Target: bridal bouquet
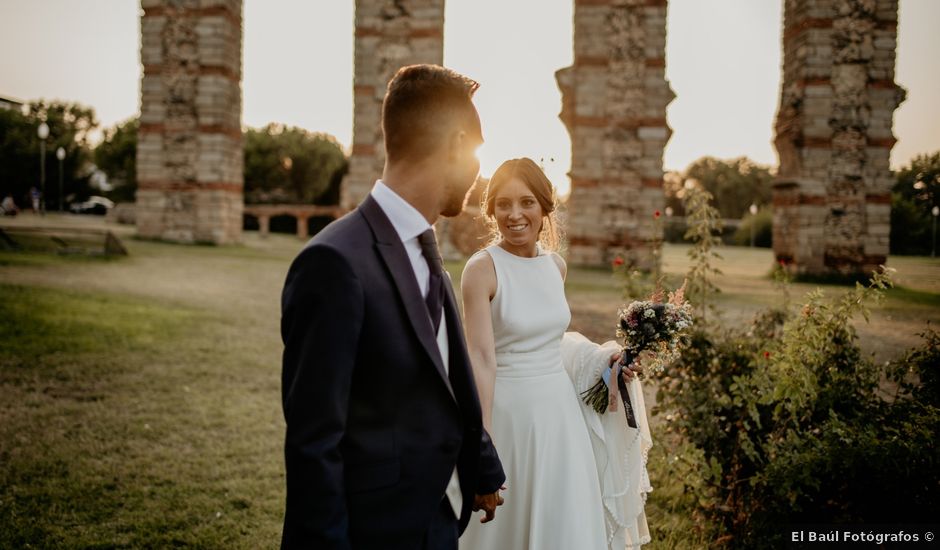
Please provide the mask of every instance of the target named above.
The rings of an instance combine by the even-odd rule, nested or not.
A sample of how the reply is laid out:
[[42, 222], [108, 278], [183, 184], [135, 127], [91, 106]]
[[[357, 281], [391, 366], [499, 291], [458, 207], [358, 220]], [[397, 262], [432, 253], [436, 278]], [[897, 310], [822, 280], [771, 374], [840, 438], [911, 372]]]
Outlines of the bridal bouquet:
[[[670, 294], [664, 303], [660, 291], [646, 301], [636, 301], [618, 311], [619, 320], [616, 337], [623, 342], [620, 360], [604, 371], [597, 383], [582, 394], [583, 401], [601, 415], [607, 410], [616, 410], [616, 398], [619, 393], [623, 401], [628, 422], [632, 427], [636, 427], [625, 384], [620, 375], [620, 368], [633, 365], [640, 366], [653, 372], [661, 372], [680, 356], [681, 349], [686, 344], [688, 332], [692, 325], [692, 306], [684, 299], [684, 286]], [[610, 379], [619, 381], [614, 386], [610, 386]]]

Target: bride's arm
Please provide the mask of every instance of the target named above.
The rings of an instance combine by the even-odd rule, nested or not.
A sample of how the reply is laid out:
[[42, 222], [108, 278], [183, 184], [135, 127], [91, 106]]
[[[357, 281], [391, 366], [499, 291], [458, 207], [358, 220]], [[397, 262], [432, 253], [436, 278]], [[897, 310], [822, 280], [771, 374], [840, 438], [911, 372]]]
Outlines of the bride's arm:
[[496, 357], [490, 305], [490, 301], [495, 294], [497, 282], [492, 258], [485, 252], [472, 256], [468, 261], [461, 279], [461, 289], [463, 302], [464, 322], [468, 351], [481, 405], [484, 428], [489, 432], [491, 428], [491, 420], [496, 371]]

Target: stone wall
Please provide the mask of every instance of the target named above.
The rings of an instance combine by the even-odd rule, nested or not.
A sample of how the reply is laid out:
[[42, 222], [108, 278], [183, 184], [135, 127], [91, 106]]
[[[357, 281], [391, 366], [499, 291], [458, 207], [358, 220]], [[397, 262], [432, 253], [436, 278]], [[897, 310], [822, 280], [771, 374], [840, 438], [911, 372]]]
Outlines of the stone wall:
[[889, 153], [896, 140], [892, 132], [893, 113], [904, 97], [904, 91], [894, 81], [898, 12], [898, 0], [785, 0], [783, 47], [784, 68], [780, 107], [777, 115], [775, 144], [781, 161], [774, 193], [774, 249], [777, 260], [792, 265], [796, 273], [817, 275], [869, 273], [885, 262], [889, 248], [890, 216], [890, 191], [893, 181], [889, 166]]
[[649, 243], [661, 238], [661, 231], [653, 222], [653, 213], [664, 206], [662, 157], [664, 147], [672, 133], [666, 122], [666, 106], [675, 97], [665, 78], [666, 0], [575, 0], [574, 25], [574, 65], [555, 74], [564, 99], [561, 116], [572, 139], [572, 193], [568, 203], [569, 221], [568, 229], [569, 261], [579, 265], [607, 265], [616, 256], [623, 256], [640, 268], [650, 269], [655, 261]]
[[381, 125], [381, 107], [388, 81], [401, 66], [423, 63], [443, 64], [443, 52], [444, 0], [356, 0], [355, 31], [354, 108], [353, 141], [349, 173], [343, 181], [341, 204], [352, 209], [369, 193], [376, 179], [381, 176], [384, 165], [384, 146]]
[[241, 92], [242, 0], [142, 0], [141, 35], [141, 62], [143, 66], [141, 85], [141, 111], [137, 158], [137, 225], [140, 236], [187, 243], [200, 242], [222, 244], [240, 241], [242, 222], [242, 178]]

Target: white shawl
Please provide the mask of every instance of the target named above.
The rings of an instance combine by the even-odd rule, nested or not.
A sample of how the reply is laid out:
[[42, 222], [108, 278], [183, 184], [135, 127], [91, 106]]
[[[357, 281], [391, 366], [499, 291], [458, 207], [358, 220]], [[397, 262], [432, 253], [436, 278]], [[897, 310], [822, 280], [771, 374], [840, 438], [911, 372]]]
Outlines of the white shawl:
[[[636, 548], [651, 541], [645, 511], [645, 502], [648, 493], [652, 491], [647, 471], [648, 453], [652, 443], [641, 384], [635, 377], [627, 387], [636, 418], [638, 429], [627, 426], [622, 404], [616, 411], [599, 414], [579, 399], [584, 420], [590, 434], [605, 511], [605, 521], [609, 550]], [[599, 380], [602, 372], [609, 364], [609, 357], [621, 349], [613, 340], [601, 345], [595, 344], [579, 333], [566, 332], [562, 342], [562, 362], [579, 396]]]

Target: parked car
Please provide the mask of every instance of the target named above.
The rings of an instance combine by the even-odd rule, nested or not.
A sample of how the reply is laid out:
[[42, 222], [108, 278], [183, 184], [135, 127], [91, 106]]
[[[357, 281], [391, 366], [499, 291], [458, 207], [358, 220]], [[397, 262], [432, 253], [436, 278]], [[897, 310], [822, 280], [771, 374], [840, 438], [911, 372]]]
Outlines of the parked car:
[[114, 203], [110, 200], [106, 198], [98, 196], [91, 196], [88, 200], [70, 205], [70, 212], [78, 214], [86, 214], [103, 215], [107, 214], [110, 209], [114, 207]]

